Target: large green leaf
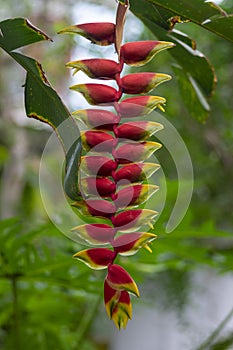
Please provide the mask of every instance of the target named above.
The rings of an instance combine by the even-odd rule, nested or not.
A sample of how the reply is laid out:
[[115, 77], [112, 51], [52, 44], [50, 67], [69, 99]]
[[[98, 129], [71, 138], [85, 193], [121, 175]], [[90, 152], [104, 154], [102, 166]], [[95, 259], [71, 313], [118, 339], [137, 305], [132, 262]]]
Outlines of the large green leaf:
[[[183, 87], [180, 83], [182, 97], [185, 92], [184, 102], [187, 106], [192, 116], [201, 121], [205, 120], [208, 116], [210, 108], [209, 107], [208, 100], [213, 93], [216, 81], [214, 70], [208, 60], [200, 51], [196, 50], [196, 46], [195, 41], [191, 39], [185, 34], [174, 29], [170, 31], [175, 22], [173, 22], [182, 20], [174, 11], [172, 6], [169, 7], [169, 0], [166, 6], [163, 2], [159, 5], [153, 1], [143, 0], [139, 1], [131, 0], [131, 10], [137, 17], [141, 19], [146, 26], [161, 40], [166, 40], [175, 42], [176, 46], [171, 50], [168, 51], [176, 61], [181, 69], [175, 71], [178, 74], [179, 82], [184, 82]], [[206, 15], [216, 15], [216, 9], [209, 6], [205, 7], [209, 10]], [[189, 104], [190, 91], [192, 90], [192, 99]], [[184, 90], [184, 86], [188, 87], [187, 91]], [[197, 108], [193, 109], [192, 106], [200, 106]], [[185, 20], [189, 17], [184, 17]], [[195, 5], [189, 7], [193, 8]]]
[[[193, 1], [187, 0], [173, 1], [175, 0], [147, 0], [147, 2], [153, 4], [157, 9], [168, 11], [169, 17], [167, 18], [175, 17], [175, 21], [180, 20], [186, 20], [191, 21], [197, 24], [210, 31], [211, 31], [227, 40], [233, 42], [233, 16], [229, 15], [225, 12], [217, 5], [212, 2], [208, 1], [198, 0]], [[164, 29], [171, 29], [172, 21], [164, 21]], [[138, 1], [135, 0], [131, 1], [131, 3], [134, 4]]]
[[14, 50], [26, 45], [34, 43], [43, 40], [51, 40], [46, 34], [32, 25], [27, 19], [20, 18], [6, 20], [0, 23], [0, 46], [16, 61], [27, 71], [25, 87], [25, 104], [26, 112], [28, 117], [37, 119], [50, 125], [55, 130], [64, 149], [66, 156], [66, 173], [64, 183], [64, 188], [66, 193], [71, 199], [76, 200], [79, 198], [78, 182], [78, 171], [81, 154], [81, 142], [78, 128], [68, 110], [55, 90], [51, 86], [43, 71], [41, 64], [37, 61], [20, 53], [14, 51]]
[[27, 45], [37, 42], [45, 40], [51, 40], [47, 35], [40, 30], [33, 26], [27, 19], [23, 18], [16, 18], [12, 19], [8, 19], [0, 22], [1, 33], [0, 31], [0, 46], [8, 52]]

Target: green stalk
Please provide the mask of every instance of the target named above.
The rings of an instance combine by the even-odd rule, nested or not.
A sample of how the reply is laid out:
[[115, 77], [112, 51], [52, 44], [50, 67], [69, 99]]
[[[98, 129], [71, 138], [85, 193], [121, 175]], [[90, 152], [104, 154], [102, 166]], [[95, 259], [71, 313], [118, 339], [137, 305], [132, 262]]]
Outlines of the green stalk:
[[100, 302], [102, 298], [102, 295], [97, 295], [97, 297], [95, 297], [89, 305], [89, 307], [85, 313], [84, 314], [79, 324], [78, 332], [77, 333], [76, 340], [78, 347], [79, 350], [82, 350], [83, 342], [87, 333], [91, 326], [93, 322], [99, 306]]
[[228, 322], [233, 316], [233, 308], [232, 308], [223, 320], [211, 334], [196, 350], [207, 350], [209, 347], [215, 340], [219, 335], [222, 330]]
[[19, 311], [18, 296], [17, 277], [13, 275], [11, 279], [12, 288], [13, 306], [13, 319], [12, 323], [13, 327], [13, 336], [14, 348], [18, 350], [22, 349], [21, 348], [20, 336], [19, 325]]

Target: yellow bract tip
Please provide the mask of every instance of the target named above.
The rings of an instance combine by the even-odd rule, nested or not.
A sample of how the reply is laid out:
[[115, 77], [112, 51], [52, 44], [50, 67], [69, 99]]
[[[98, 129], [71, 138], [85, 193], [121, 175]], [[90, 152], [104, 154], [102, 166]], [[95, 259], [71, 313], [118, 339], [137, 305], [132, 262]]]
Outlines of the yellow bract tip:
[[148, 226], [152, 229], [154, 229], [154, 227], [152, 223], [150, 222], [148, 222]]
[[150, 253], [152, 253], [152, 249], [150, 248], [148, 244], [145, 244], [143, 247]]
[[165, 110], [161, 104], [158, 104], [157, 107], [163, 112], [165, 112]]

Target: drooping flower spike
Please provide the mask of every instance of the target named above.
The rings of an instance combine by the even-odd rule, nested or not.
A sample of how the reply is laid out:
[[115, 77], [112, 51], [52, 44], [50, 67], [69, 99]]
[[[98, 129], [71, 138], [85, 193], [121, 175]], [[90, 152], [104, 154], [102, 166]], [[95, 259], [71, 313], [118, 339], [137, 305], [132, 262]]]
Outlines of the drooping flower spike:
[[[121, 76], [124, 64], [131, 66], [141, 66], [147, 63], [158, 53], [175, 45], [170, 42], [149, 40], [122, 44], [123, 30], [126, 12], [129, 6], [129, 0], [119, 0], [116, 18], [116, 24], [107, 22], [79, 24], [63, 29], [59, 33], [72, 33], [80, 35], [100, 46], [114, 44], [119, 61], [98, 58], [78, 60], [67, 63], [67, 67], [74, 69], [74, 74], [80, 71], [84, 72], [88, 77], [102, 80], [114, 80], [118, 89], [102, 84], [91, 83], [74, 85], [70, 89], [82, 94], [90, 104], [97, 107], [73, 112], [73, 117], [86, 126], [81, 136], [84, 153], [81, 159], [80, 170], [82, 175], [79, 185], [82, 195], [82, 199], [71, 204], [88, 217], [88, 223], [73, 228], [71, 233], [93, 247], [75, 253], [74, 257], [94, 270], [107, 270], [104, 282], [104, 300], [107, 314], [113, 321], [118, 329], [125, 328], [128, 320], [132, 318], [132, 306], [130, 295], [139, 296], [139, 290], [134, 280], [125, 269], [115, 262], [121, 256], [130, 256], [136, 254], [141, 247], [152, 253], [150, 244], [157, 236], [144, 230], [153, 228], [154, 217], [159, 213], [141, 206], [158, 190], [158, 186], [147, 182], [153, 173], [159, 169], [159, 165], [146, 160], [157, 150], [161, 147], [160, 143], [150, 140], [151, 136], [163, 128], [161, 124], [144, 119], [135, 121], [134, 117], [148, 116], [156, 107], [164, 112], [165, 98], [152, 95], [143, 95], [153, 90], [158, 85], [171, 79], [170, 75], [162, 73], [147, 72], [130, 74]], [[90, 223], [92, 218], [103, 219], [102, 223]], [[140, 95], [120, 100], [124, 94]]]

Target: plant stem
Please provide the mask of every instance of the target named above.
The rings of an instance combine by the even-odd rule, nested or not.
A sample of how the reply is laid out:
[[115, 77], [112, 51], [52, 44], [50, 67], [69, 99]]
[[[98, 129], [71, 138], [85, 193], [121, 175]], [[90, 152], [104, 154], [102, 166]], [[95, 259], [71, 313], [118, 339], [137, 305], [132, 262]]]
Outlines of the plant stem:
[[103, 296], [99, 295], [93, 299], [92, 303], [90, 303], [89, 307], [85, 313], [84, 314], [79, 325], [78, 331], [76, 339], [78, 347], [76, 348], [80, 350], [82, 349], [83, 341], [85, 337], [86, 334], [90, 328], [91, 325], [94, 320], [94, 317], [96, 313], [100, 303], [102, 297]]
[[233, 316], [233, 308], [232, 308], [223, 320], [211, 334], [196, 350], [207, 350], [208, 348], [218, 336], [222, 330], [228, 322]]
[[19, 317], [18, 298], [17, 277], [16, 276], [12, 276], [11, 283], [12, 281], [12, 287], [13, 305], [13, 323], [12, 321], [13, 329], [13, 334], [14, 348], [18, 350], [20, 350], [21, 346], [20, 345], [20, 341], [19, 322]]

